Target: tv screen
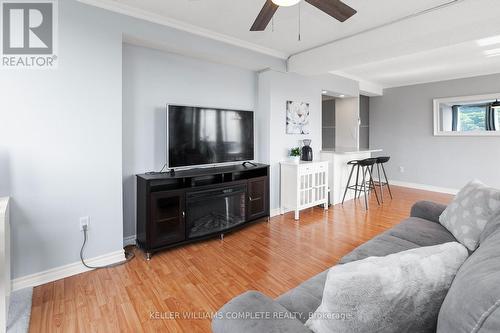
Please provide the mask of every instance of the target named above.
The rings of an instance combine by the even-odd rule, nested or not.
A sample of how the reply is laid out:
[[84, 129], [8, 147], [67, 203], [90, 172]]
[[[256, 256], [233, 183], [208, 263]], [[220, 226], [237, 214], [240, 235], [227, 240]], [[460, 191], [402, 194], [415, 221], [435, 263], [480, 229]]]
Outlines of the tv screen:
[[249, 161], [254, 159], [254, 137], [253, 112], [199, 107], [169, 105], [167, 112], [168, 164], [169, 168], [242, 161]]

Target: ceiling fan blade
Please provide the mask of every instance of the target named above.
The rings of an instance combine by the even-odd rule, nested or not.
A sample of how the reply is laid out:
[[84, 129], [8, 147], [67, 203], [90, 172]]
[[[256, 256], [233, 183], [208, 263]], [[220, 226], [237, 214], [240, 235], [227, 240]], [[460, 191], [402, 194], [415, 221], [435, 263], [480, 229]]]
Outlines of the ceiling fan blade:
[[357, 11], [344, 3], [338, 0], [305, 0], [305, 1], [331, 16], [335, 18], [341, 22], [343, 22], [352, 16], [357, 13]]
[[270, 0], [266, 0], [266, 2], [260, 12], [255, 21], [250, 29], [250, 31], [261, 31], [265, 30], [265, 29], [275, 13], [279, 6], [275, 4]]

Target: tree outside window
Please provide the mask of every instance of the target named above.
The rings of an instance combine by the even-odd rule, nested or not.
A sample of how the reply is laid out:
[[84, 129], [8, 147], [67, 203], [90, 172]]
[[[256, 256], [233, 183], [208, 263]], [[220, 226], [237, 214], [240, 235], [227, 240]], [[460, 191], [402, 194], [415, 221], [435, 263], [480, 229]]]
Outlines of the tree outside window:
[[486, 114], [487, 106], [479, 106], [477, 105], [473, 106], [469, 106], [465, 105], [458, 108], [458, 131], [486, 131]]

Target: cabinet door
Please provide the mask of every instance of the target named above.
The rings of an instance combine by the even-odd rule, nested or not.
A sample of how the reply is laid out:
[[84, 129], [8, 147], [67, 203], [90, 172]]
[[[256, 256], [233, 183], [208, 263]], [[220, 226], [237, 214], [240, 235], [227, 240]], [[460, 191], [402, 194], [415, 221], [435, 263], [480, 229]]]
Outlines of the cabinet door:
[[151, 195], [151, 219], [149, 228], [150, 244], [151, 248], [160, 247], [185, 240], [185, 221], [184, 202], [185, 198], [184, 191], [167, 191], [165, 192], [153, 192]]
[[307, 171], [302, 169], [299, 174], [298, 195], [298, 205], [299, 209], [306, 208], [313, 206], [315, 201], [314, 194], [314, 173], [312, 169]]
[[328, 190], [328, 164], [319, 164], [316, 168], [314, 172], [314, 199], [316, 203], [321, 203], [327, 200]]
[[268, 177], [259, 177], [248, 180], [248, 185], [247, 189], [248, 193], [248, 220], [252, 220], [260, 217], [268, 215]]

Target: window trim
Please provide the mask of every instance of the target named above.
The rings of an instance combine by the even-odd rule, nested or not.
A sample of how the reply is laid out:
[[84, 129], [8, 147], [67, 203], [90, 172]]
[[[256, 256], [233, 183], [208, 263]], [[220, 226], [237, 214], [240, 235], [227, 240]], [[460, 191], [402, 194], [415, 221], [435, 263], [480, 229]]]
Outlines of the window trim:
[[494, 131], [467, 131], [463, 132], [443, 131], [440, 130], [441, 126], [440, 117], [440, 105], [444, 103], [449, 104], [471, 103], [480, 101], [500, 99], [500, 91], [499, 93], [465, 96], [438, 98], [433, 99], [433, 111], [434, 115], [433, 119], [434, 129], [434, 136], [462, 136], [479, 137], [500, 136], [500, 130]]

